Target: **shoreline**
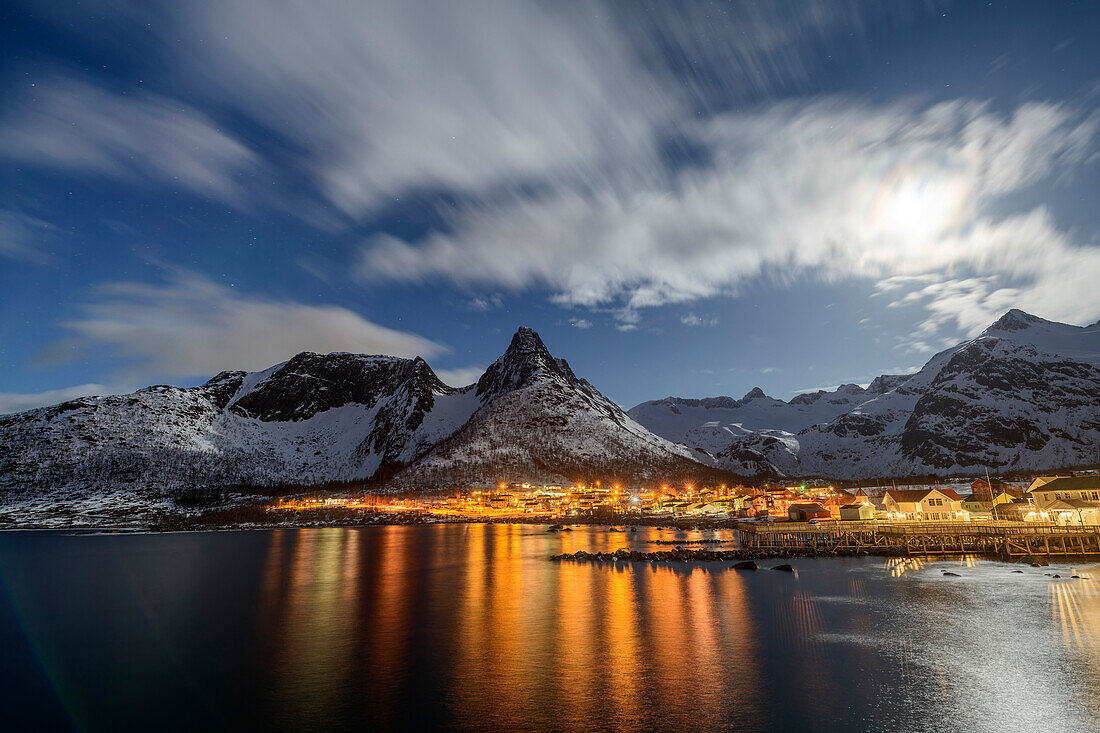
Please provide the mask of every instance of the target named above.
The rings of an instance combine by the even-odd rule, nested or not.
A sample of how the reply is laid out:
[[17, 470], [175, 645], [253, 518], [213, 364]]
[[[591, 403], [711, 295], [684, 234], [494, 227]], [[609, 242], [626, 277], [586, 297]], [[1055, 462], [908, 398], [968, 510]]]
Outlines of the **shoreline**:
[[[610, 552], [581, 550], [548, 556], [553, 562], [608, 563], [710, 563], [733, 562], [735, 569], [756, 569], [758, 560], [860, 558], [872, 557], [944, 560], [973, 557], [1000, 562], [1010, 565], [1047, 566], [1052, 562], [1100, 562], [1089, 555], [1025, 556], [1009, 559], [986, 553], [964, 553], [953, 555], [907, 553], [899, 548], [821, 551], [813, 548], [790, 548], [772, 551], [739, 547], [728, 549], [687, 546], [727, 544], [738, 540], [686, 539], [658, 539], [645, 542], [660, 545], [671, 545], [671, 549], [645, 550], [622, 548]], [[629, 533], [637, 527], [649, 527], [680, 532], [734, 530], [728, 526], [679, 526], [666, 523], [638, 524], [612, 524], [604, 522], [577, 522], [566, 525], [544, 521], [518, 521], [514, 519], [467, 517], [442, 521], [332, 523], [250, 523], [183, 527], [78, 525], [59, 527], [0, 527], [0, 534], [11, 532], [47, 532], [95, 535], [193, 533], [296, 529], [358, 529], [374, 527], [439, 525], [444, 524], [510, 524], [519, 526], [546, 527], [546, 534], [572, 531], [571, 526], [601, 527], [612, 533]]]

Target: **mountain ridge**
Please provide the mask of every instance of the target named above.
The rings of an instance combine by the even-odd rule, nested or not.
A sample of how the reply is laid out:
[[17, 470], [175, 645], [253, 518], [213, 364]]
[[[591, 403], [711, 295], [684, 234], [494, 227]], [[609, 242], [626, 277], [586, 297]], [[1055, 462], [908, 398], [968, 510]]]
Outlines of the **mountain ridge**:
[[843, 479], [924, 474], [959, 475], [993, 471], [1054, 469], [1100, 463], [1100, 330], [1100, 324], [1070, 327], [1013, 309], [975, 337], [933, 355], [916, 374], [879, 376], [865, 388], [852, 383], [780, 401], [754, 386], [741, 398], [663, 398], [623, 410], [549, 351], [536, 332], [521, 326], [501, 355], [471, 386], [446, 385], [424, 360], [377, 355], [301, 353], [259, 372], [223, 371], [197, 387], [150, 386], [127, 395], [85, 397], [0, 418], [0, 501], [101, 495], [108, 490], [124, 495], [168, 497], [194, 487], [313, 485], [341, 482], [370, 482], [379, 489], [440, 490], [516, 479], [566, 484], [596, 478], [635, 483], [682, 480], [728, 482], [744, 476], [821, 476]]
[[335, 352], [323, 355], [305, 351], [260, 372], [222, 371], [198, 387], [151, 386], [127, 395], [83, 398], [0, 418], [0, 499], [41, 495], [91, 495], [108, 487], [142, 495], [168, 495], [192, 488], [371, 481], [381, 488], [439, 489], [537, 477], [562, 483], [609, 475], [625, 482], [660, 477], [730, 476], [720, 469], [698, 462], [692, 451], [649, 433], [585, 380], [577, 377], [564, 359], [554, 358], [535, 331], [521, 326], [505, 351], [474, 384], [456, 388], [444, 383], [423, 359]]
[[967, 474], [982, 470], [1043, 470], [1100, 463], [1100, 456], [1092, 447], [1100, 435], [1100, 325], [1077, 326], [1057, 323], [1012, 308], [977, 336], [933, 355], [921, 370], [911, 375], [882, 375], [860, 392], [846, 390], [857, 397], [856, 404], [845, 405], [839, 396], [845, 387], [818, 395], [814, 403], [824, 398], [835, 399], [838, 415], [801, 425], [783, 422], [782, 411], [801, 400], [797, 397], [768, 414], [749, 415], [743, 406], [729, 414], [696, 415], [696, 427], [655, 408], [667, 400], [639, 404], [629, 412], [656, 433], [708, 452], [719, 466], [748, 474], [807, 475], [854, 478], [926, 474]]

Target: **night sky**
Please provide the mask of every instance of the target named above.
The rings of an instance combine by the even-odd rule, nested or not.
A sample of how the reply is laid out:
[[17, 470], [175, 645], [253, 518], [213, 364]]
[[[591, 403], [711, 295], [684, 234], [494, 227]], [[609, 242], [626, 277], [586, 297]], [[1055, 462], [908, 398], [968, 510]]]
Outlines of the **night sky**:
[[223, 369], [262, 369], [303, 350], [422, 355], [451, 384], [468, 384], [503, 351], [517, 325], [533, 326], [556, 354], [623, 406], [665, 396], [742, 395], [756, 384], [778, 397], [918, 368], [933, 352], [979, 332], [1010, 307], [1078, 325], [1100, 320], [1100, 10], [1098, 2], [571, 2], [276, 2], [272, 1], [11, 3], [0, 4], [0, 413], [159, 383], [194, 385]]

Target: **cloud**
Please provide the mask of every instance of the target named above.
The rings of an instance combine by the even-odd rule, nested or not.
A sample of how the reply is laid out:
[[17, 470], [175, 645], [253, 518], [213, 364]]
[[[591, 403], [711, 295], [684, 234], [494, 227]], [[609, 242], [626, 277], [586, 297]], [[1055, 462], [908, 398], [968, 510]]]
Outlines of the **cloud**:
[[471, 366], [453, 369], [434, 369], [437, 376], [446, 384], [459, 387], [470, 385], [476, 383], [485, 370], [485, 366]]
[[569, 324], [575, 328], [583, 330], [591, 328], [593, 324], [591, 320], [580, 318], [569, 318]]
[[[675, 88], [662, 86], [642, 66], [604, 7], [482, 0], [459, 3], [378, 2], [374, 3], [317, 2], [317, 3], [238, 1], [191, 5], [175, 15], [189, 34], [204, 38], [204, 44], [179, 49], [184, 80], [193, 86], [189, 93], [235, 109], [279, 133], [303, 152], [301, 162], [328, 201], [351, 216], [362, 216], [409, 190], [442, 188], [477, 194], [496, 186], [547, 178], [582, 179], [618, 158], [635, 159], [656, 148], [653, 130], [670, 119], [677, 105]], [[179, 28], [165, 29], [175, 38]]]
[[694, 313], [690, 313], [681, 317], [681, 323], [689, 327], [710, 326], [714, 326], [718, 324], [718, 319], [712, 316], [700, 317]]
[[1019, 305], [1049, 317], [1075, 319], [1100, 317], [1100, 291], [1084, 284], [1100, 274], [1100, 249], [1074, 243], [1041, 205], [1012, 215], [997, 214], [1006, 197], [1073, 171], [1095, 152], [1097, 120], [1060, 105], [1028, 102], [1003, 115], [978, 102], [961, 101], [922, 106], [912, 102], [870, 105], [851, 99], [831, 98], [781, 103], [720, 116], [699, 125], [694, 138], [710, 152], [711, 165], [685, 170], [666, 185], [611, 186], [585, 191], [563, 186], [543, 195], [459, 210], [447, 227], [415, 242], [380, 236], [365, 244], [359, 273], [366, 281], [447, 279], [466, 285], [489, 285], [514, 289], [546, 287], [561, 305], [619, 309], [636, 315], [638, 309], [735, 293], [748, 282], [763, 279], [783, 284], [807, 276], [835, 283], [857, 277], [880, 281], [883, 291], [982, 277], [990, 278], [963, 298], [955, 290], [927, 291], [926, 306], [938, 313], [964, 309], [954, 316], [965, 330], [986, 322], [1013, 295]]
[[52, 254], [46, 247], [47, 242], [56, 238], [59, 232], [55, 226], [41, 219], [14, 211], [0, 210], [0, 255], [14, 260], [35, 264], [44, 264], [52, 260]]
[[8, 393], [0, 392], [0, 415], [22, 412], [36, 408], [61, 403], [78, 397], [117, 394], [128, 391], [124, 388], [110, 388], [103, 385], [92, 383], [34, 393]]
[[138, 182], [151, 181], [226, 200], [241, 202], [244, 196], [244, 178], [262, 168], [255, 154], [245, 145], [219, 129], [209, 117], [173, 99], [140, 91], [124, 96], [78, 80], [59, 77], [21, 90], [14, 108], [0, 123], [0, 155], [24, 164], [70, 172], [87, 173]]
[[[151, 47], [143, 57], [146, 79], [170, 78], [172, 94], [198, 108], [229, 112], [274, 135], [292, 166], [307, 174], [329, 203], [354, 218], [371, 213], [407, 191], [447, 189], [472, 198], [545, 185], [599, 186], [614, 177], [661, 178], [662, 142], [702, 110], [806, 84], [830, 49], [853, 54], [868, 19], [901, 23], [918, 13], [903, 7], [823, 0], [732, 1], [717, 13], [710, 2], [655, 2], [642, 14], [623, 2], [551, 3], [472, 0], [456, 4], [398, 0], [352, 3], [335, 0], [225, 0], [213, 3], [92, 1], [93, 10], [46, 3], [37, 12], [92, 45], [116, 38]], [[96, 25], [86, 23], [87, 12], [99, 11]]]
[[82, 307], [83, 315], [64, 324], [74, 337], [56, 346], [54, 353], [69, 352], [98, 347], [127, 362], [119, 374], [130, 383], [143, 383], [151, 378], [209, 376], [226, 369], [262, 370], [302, 351], [326, 352], [343, 351], [411, 357], [418, 355], [428, 358], [446, 351], [443, 346], [416, 335], [379, 326], [346, 308], [330, 305], [310, 305], [243, 294], [192, 273], [177, 271], [163, 284], [119, 282], [100, 287], [96, 298]]
[[495, 295], [491, 296], [485, 297], [480, 296], [472, 298], [469, 303], [469, 307], [475, 311], [486, 312], [494, 308], [500, 308], [503, 304], [502, 297]]

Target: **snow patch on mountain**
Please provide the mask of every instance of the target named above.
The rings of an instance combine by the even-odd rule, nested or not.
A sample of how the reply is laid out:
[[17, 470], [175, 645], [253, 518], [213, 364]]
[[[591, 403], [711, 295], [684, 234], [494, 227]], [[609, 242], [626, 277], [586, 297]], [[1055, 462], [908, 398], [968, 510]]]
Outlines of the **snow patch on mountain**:
[[760, 455], [775, 471], [790, 475], [822, 475], [849, 478], [935, 474], [975, 474], [987, 470], [1044, 470], [1100, 464], [1100, 325], [1075, 326], [1048, 321], [1013, 309], [977, 337], [934, 355], [919, 372], [827, 422], [798, 430], [795, 441], [778, 441], [758, 430], [738, 437], [726, 452], [717, 455], [717, 464], [735, 471], [743, 468], [736, 455]]

